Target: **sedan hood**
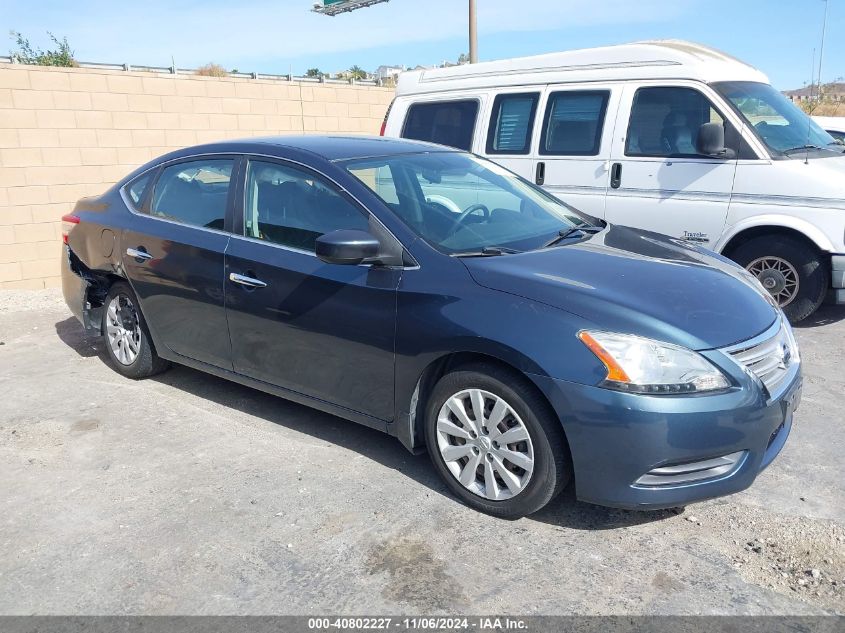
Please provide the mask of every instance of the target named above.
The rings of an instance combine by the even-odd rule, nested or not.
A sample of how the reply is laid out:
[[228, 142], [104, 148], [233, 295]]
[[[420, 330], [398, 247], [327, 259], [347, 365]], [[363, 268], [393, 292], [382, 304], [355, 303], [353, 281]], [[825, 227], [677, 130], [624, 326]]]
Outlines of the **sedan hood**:
[[588, 320], [598, 329], [636, 334], [700, 350], [726, 346], [751, 338], [768, 328], [777, 317], [778, 312], [744, 271], [725, 258], [679, 240], [622, 226], [610, 226], [601, 233], [579, 242], [519, 254], [462, 259], [475, 281], [483, 286], [556, 307]]

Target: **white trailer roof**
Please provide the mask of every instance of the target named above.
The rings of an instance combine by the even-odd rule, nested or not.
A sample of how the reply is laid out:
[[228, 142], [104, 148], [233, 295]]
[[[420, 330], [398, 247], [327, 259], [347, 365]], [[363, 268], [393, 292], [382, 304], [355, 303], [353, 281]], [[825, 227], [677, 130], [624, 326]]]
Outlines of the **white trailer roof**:
[[753, 81], [770, 83], [765, 74], [740, 60], [714, 49], [695, 43], [678, 40], [656, 40], [621, 45], [570, 51], [457, 66], [406, 72], [400, 75], [397, 86], [397, 96], [451, 90], [534, 84], [629, 80], [634, 79], [691, 79], [705, 82], [718, 81]]

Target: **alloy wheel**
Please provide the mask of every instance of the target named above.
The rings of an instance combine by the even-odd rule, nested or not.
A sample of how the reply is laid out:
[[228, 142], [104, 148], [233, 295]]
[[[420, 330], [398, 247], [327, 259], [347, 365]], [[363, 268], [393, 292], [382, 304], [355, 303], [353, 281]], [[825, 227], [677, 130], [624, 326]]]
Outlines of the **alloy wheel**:
[[141, 338], [140, 324], [137, 311], [132, 301], [125, 295], [120, 294], [113, 297], [107, 306], [106, 319], [106, 332], [109, 346], [116, 360], [124, 365], [131, 365], [137, 357], [140, 350]]
[[784, 259], [773, 256], [766, 256], [754, 260], [747, 265], [746, 269], [757, 278], [776, 300], [779, 306], [783, 308], [794, 300], [798, 293], [800, 282], [798, 271], [791, 263]]
[[534, 450], [528, 430], [516, 411], [502, 398], [492, 393], [479, 389], [466, 389], [449, 397], [439, 411], [437, 421], [437, 443], [440, 454], [446, 466], [455, 479], [471, 492], [486, 499], [497, 501], [511, 498], [523, 491], [530, 480], [534, 467]]

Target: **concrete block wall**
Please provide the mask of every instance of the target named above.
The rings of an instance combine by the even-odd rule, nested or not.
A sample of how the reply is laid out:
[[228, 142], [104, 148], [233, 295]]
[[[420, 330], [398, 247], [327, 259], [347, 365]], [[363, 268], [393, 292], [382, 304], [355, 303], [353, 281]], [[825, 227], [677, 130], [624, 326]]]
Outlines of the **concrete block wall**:
[[98, 194], [135, 168], [157, 156], [184, 146], [224, 139], [287, 133], [377, 133], [394, 92], [390, 88], [235, 78], [222, 78], [74, 68], [56, 68], [4, 64], [0, 66], [0, 288], [42, 288], [60, 285], [61, 218], [80, 197]]

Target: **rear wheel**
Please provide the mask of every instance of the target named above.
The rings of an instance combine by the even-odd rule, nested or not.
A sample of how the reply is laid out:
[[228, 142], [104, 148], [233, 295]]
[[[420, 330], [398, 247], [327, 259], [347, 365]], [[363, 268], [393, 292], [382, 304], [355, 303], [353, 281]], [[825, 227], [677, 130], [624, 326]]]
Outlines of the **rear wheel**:
[[154, 349], [136, 297], [129, 285], [123, 282], [116, 282], [110, 289], [105, 302], [102, 328], [104, 340], [108, 354], [116, 370], [123, 375], [135, 379], [145, 378], [166, 370], [169, 366], [169, 362], [159, 358]]
[[812, 314], [823, 302], [829, 286], [829, 271], [820, 253], [814, 248], [801, 240], [782, 235], [769, 235], [751, 239], [732, 252], [731, 257], [755, 276], [772, 295], [792, 323], [803, 320]]
[[491, 364], [477, 364], [446, 374], [436, 385], [428, 402], [425, 428], [427, 447], [436, 468], [452, 492], [473, 508], [498, 517], [516, 519], [540, 510], [564, 488], [570, 478], [565, 441], [560, 423], [541, 396], [519, 375]]

